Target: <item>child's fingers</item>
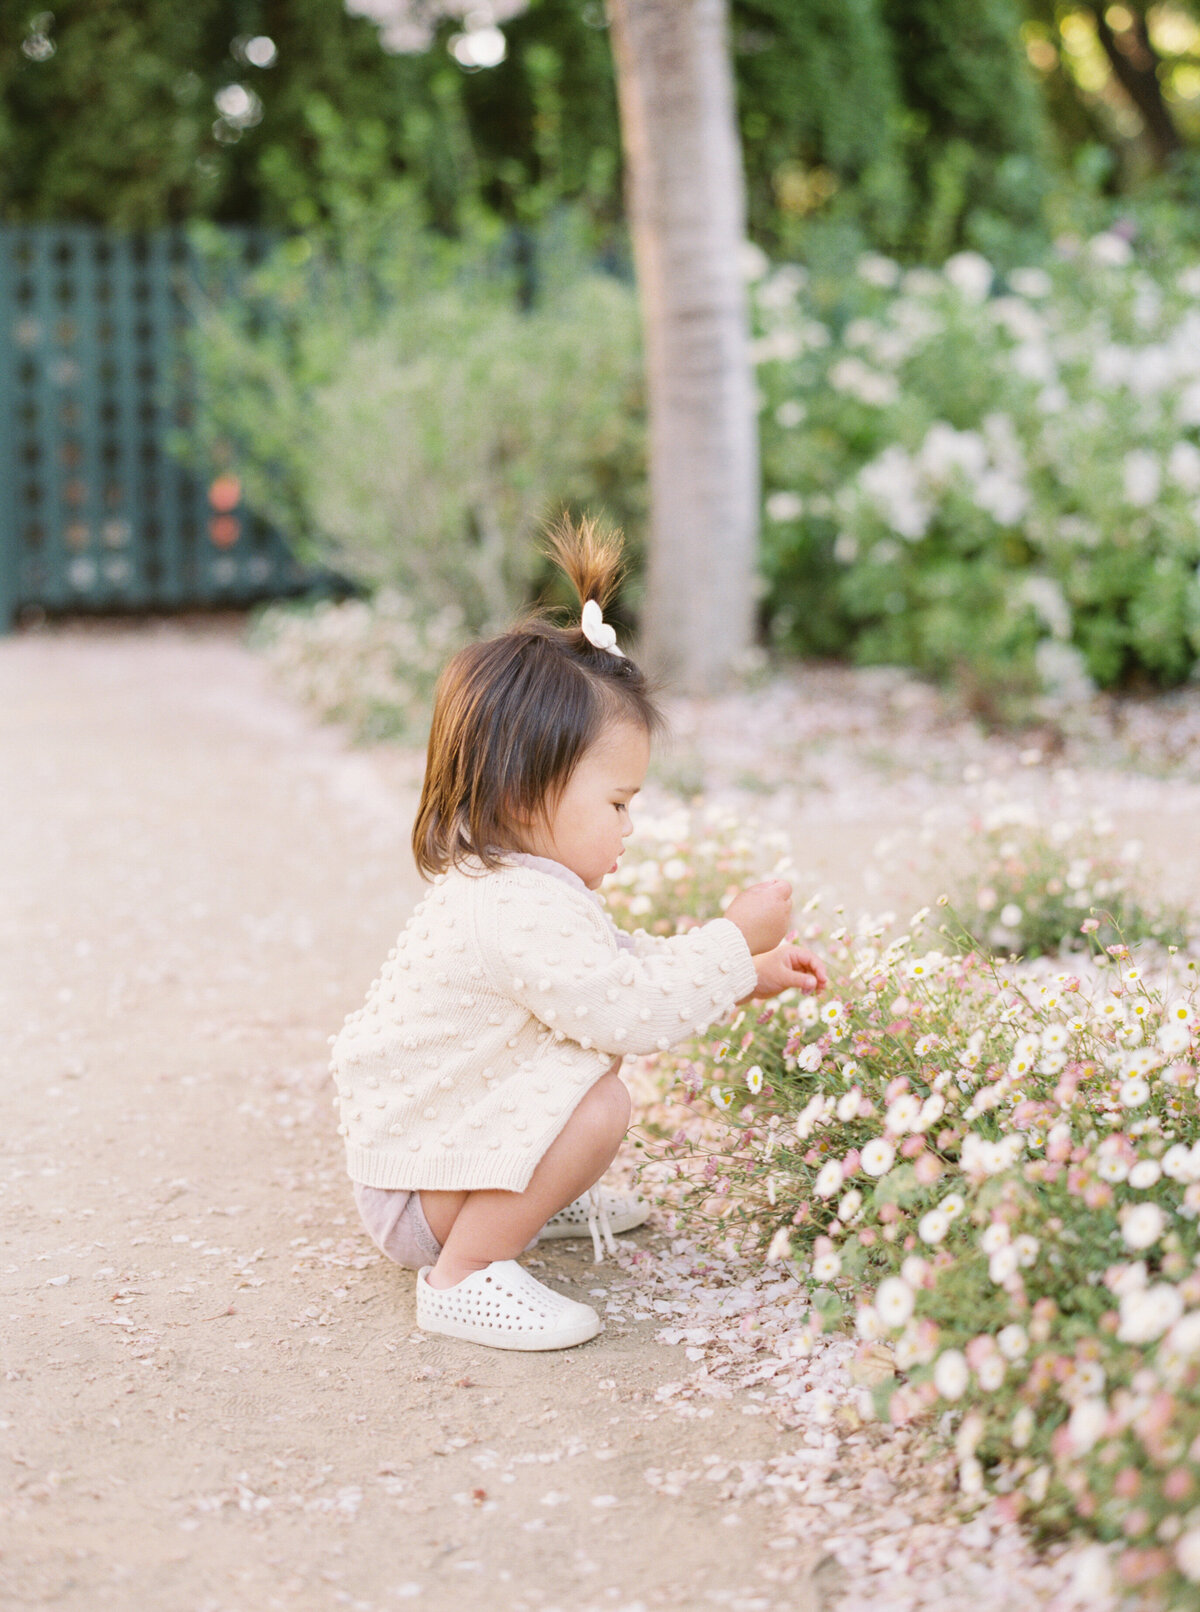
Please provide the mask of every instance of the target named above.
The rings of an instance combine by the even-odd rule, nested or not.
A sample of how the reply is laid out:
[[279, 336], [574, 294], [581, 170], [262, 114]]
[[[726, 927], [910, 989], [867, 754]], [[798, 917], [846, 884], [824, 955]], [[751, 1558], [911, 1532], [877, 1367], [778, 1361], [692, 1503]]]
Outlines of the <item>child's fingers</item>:
[[786, 961], [784, 965], [785, 980], [780, 989], [797, 987], [805, 994], [813, 994], [821, 988], [818, 978], [803, 964]]
[[816, 988], [823, 989], [828, 985], [828, 973], [822, 961], [806, 948], [797, 948], [793, 951], [792, 958], [793, 966], [800, 968], [812, 975], [816, 983]]

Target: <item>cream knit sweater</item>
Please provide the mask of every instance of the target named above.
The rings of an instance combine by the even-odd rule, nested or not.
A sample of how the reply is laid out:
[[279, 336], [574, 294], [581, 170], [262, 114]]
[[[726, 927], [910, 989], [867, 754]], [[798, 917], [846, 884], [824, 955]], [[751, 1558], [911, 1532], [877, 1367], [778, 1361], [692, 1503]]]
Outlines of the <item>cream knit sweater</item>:
[[619, 1054], [651, 1053], [704, 1029], [755, 988], [756, 975], [747, 944], [734, 923], [720, 918], [681, 936], [622, 935], [584, 882], [559, 864], [521, 854], [490, 874], [478, 862], [440, 876], [414, 912], [366, 999], [333, 1041], [332, 1057], [350, 1178], [372, 1187], [409, 1190], [524, 1189], [537, 1163], [585, 1093]]

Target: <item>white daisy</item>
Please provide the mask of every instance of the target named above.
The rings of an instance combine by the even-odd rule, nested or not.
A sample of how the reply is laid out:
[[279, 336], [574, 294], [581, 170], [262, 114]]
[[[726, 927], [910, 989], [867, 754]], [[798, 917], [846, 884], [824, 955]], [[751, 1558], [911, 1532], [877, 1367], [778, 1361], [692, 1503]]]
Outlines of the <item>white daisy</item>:
[[891, 1168], [895, 1159], [895, 1150], [891, 1143], [882, 1137], [878, 1137], [867, 1143], [861, 1151], [860, 1160], [863, 1170], [872, 1177], [883, 1177]]
[[836, 1107], [837, 1118], [844, 1123], [852, 1121], [858, 1114], [861, 1102], [861, 1095], [856, 1089], [842, 1095], [838, 1100]]
[[980, 1238], [980, 1246], [983, 1252], [990, 1256], [1009, 1243], [1010, 1235], [1007, 1225], [1002, 1222], [993, 1222], [986, 1227]]
[[969, 1371], [965, 1357], [960, 1350], [948, 1349], [940, 1354], [934, 1368], [933, 1379], [939, 1393], [943, 1398], [954, 1401], [962, 1397], [969, 1383]]
[[1149, 1248], [1158, 1242], [1165, 1228], [1165, 1218], [1161, 1209], [1156, 1204], [1143, 1202], [1129, 1209], [1124, 1215], [1121, 1228], [1123, 1241], [1128, 1249], [1139, 1250]]
[[1147, 1158], [1138, 1161], [1130, 1170], [1128, 1178], [1129, 1185], [1135, 1189], [1144, 1190], [1155, 1185], [1162, 1175], [1162, 1167], [1158, 1160]]
[[1150, 1087], [1143, 1075], [1130, 1075], [1120, 1083], [1119, 1094], [1122, 1105], [1127, 1108], [1140, 1107], [1150, 1099]]
[[931, 1209], [922, 1216], [917, 1227], [919, 1238], [928, 1245], [936, 1245], [944, 1239], [949, 1229], [950, 1219], [943, 1209]]
[[879, 1318], [885, 1327], [898, 1328], [905, 1325], [913, 1313], [915, 1296], [909, 1284], [900, 1277], [889, 1277], [880, 1284], [875, 1295], [874, 1307]]
[[813, 1190], [818, 1197], [827, 1198], [839, 1191], [843, 1183], [843, 1169], [841, 1163], [831, 1158], [822, 1166], [816, 1178]]
[[997, 1337], [997, 1345], [1002, 1355], [1012, 1362], [1024, 1357], [1028, 1350], [1028, 1337], [1023, 1327], [1014, 1322], [1002, 1328]]
[[1008, 1367], [1003, 1357], [997, 1353], [988, 1353], [978, 1366], [977, 1376], [981, 1389], [992, 1393], [1002, 1387]]

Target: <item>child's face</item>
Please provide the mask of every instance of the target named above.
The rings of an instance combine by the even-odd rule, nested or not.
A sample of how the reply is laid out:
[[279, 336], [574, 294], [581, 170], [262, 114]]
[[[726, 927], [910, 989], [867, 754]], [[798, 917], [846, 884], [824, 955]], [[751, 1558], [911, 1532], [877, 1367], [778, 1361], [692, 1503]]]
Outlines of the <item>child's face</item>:
[[649, 736], [638, 723], [623, 721], [610, 724], [579, 761], [554, 809], [525, 835], [526, 850], [559, 862], [577, 874], [590, 889], [598, 889], [605, 875], [614, 871], [625, 840], [632, 831], [629, 805], [642, 786], [650, 756]]

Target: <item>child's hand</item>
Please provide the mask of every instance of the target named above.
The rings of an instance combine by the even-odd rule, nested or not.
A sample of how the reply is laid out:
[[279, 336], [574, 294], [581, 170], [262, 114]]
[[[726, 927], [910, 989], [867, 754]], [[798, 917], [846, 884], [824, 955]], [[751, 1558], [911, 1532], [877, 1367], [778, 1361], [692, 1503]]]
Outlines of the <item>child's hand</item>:
[[776, 879], [756, 884], [739, 893], [723, 913], [742, 933], [754, 958], [769, 952], [783, 940], [790, 924], [792, 887], [786, 880]]
[[798, 988], [805, 994], [813, 994], [827, 988], [828, 977], [825, 965], [808, 948], [790, 943], [786, 943], [753, 958], [757, 976], [757, 984], [751, 995], [751, 999], [763, 999], [772, 997], [787, 989]]

